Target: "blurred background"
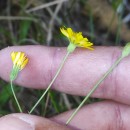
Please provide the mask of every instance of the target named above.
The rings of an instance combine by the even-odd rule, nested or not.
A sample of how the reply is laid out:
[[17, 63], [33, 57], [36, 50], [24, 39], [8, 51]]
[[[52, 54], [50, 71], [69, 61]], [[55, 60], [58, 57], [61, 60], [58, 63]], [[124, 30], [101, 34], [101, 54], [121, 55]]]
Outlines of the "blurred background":
[[[21, 45], [33, 45], [56, 46], [67, 46], [68, 42], [66, 40], [60, 32], [59, 28], [63, 26], [70, 27], [77, 32], [81, 31], [85, 37], [88, 37], [95, 45], [102, 46], [124, 46], [126, 42], [130, 41], [130, 0], [0, 0], [0, 49], [10, 46]], [[49, 117], [65, 111], [77, 107], [80, 103], [82, 101], [83, 97], [69, 95], [51, 90], [48, 94], [34, 111], [35, 114], [44, 116]], [[9, 113], [18, 112], [18, 110], [10, 89], [10, 84], [2, 80], [0, 82], [0, 114], [1, 116]], [[43, 91], [44, 90], [37, 90], [22, 88], [16, 85], [15, 89], [16, 93], [24, 112], [28, 112], [33, 105], [39, 98]], [[99, 99], [92, 98], [86, 103], [90, 103], [101, 100]]]

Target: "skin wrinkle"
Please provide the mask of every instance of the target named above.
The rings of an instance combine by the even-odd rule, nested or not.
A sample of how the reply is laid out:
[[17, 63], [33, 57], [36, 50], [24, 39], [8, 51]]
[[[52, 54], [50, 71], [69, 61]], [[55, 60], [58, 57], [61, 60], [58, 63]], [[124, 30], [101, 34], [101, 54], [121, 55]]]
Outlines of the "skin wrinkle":
[[[110, 81], [113, 82], [113, 96], [112, 94], [110, 98], [111, 100], [112, 98], [111, 97], [117, 97], [118, 93], [117, 94], [118, 90], [117, 92], [118, 88], [118, 86], [119, 86], [117, 82], [118, 78], [119, 66], [121, 64], [118, 64], [116, 68], [115, 68], [110, 76]], [[112, 54], [111, 61], [111, 65], [120, 57], [121, 53], [119, 50], [115, 50], [115, 48]]]
[[[110, 81], [112, 80], [110, 80], [113, 76], [113, 72], [109, 74], [107, 78], [106, 76], [106, 78], [101, 84], [102, 90], [101, 88], [104, 99], [106, 97], [106, 93], [109, 93], [111, 91], [108, 91], [108, 86], [109, 88], [108, 83]], [[113, 65], [113, 55], [112, 53], [109, 59], [109, 61], [112, 61], [110, 62], [109, 62], [109, 66], [107, 70], [106, 71]], [[116, 60], [115, 58], [114, 60]], [[105, 74], [105, 73], [104, 72], [104, 74]], [[102, 76], [101, 75], [101, 77], [102, 77]], [[100, 87], [100, 86], [99, 85], [99, 87]]]
[[[128, 118], [130, 112], [130, 108], [128, 105], [120, 104], [117, 102], [107, 101], [103, 101], [101, 102], [90, 104], [82, 108], [81, 109], [78, 114], [80, 116], [76, 116], [69, 125], [79, 128], [82, 128], [84, 130], [83, 127], [84, 128], [86, 128], [85, 130], [89, 130], [91, 130], [90, 128], [94, 128], [92, 130], [123, 130], [129, 130], [129, 122], [130, 118]], [[58, 115], [58, 117], [52, 120], [56, 120], [60, 122], [65, 122], [67, 120], [69, 116], [72, 111], [69, 111], [69, 113], [64, 113], [60, 115]], [[89, 124], [85, 124], [84, 120], [85, 120], [90, 123]], [[128, 111], [128, 113], [126, 116], [125, 112]], [[99, 124], [99, 126], [97, 129], [97, 125]], [[82, 121], [80, 122], [80, 121], [80, 117]], [[80, 123], [79, 125], [79, 121]]]
[[[55, 64], [54, 60], [55, 62], [55, 56], [57, 52], [57, 49], [53, 51], [52, 52], [51, 58], [52, 56], [51, 60], [51, 64], [50, 75], [50, 83], [52, 81], [54, 72], [53, 71], [55, 66], [54, 62]], [[53, 86], [52, 85], [52, 87], [53, 87]]]
[[[110, 89], [114, 92], [111, 94], [107, 94], [110, 95], [110, 99], [112, 99], [112, 97], [117, 97], [118, 93], [117, 94], [118, 86], [119, 86], [117, 82], [119, 69], [120, 67], [119, 66], [120, 64], [117, 65], [117, 66], [110, 75], [110, 78], [108, 82], [107, 81], [107, 84], [110, 80], [112, 83], [113, 88], [112, 86], [113, 89]], [[115, 51], [115, 48], [112, 54], [110, 60], [111, 58], [111, 62], [110, 62], [112, 67], [113, 64], [113, 62], [114, 64], [116, 60], [120, 57], [121, 53], [121, 51], [116, 49]], [[111, 92], [109, 91], [107, 90], [107, 92]]]
[[[109, 99], [107, 98], [111, 99], [116, 97], [118, 93], [117, 92], [118, 87], [117, 89], [118, 84], [117, 81], [118, 78], [117, 75], [118, 77], [119, 67], [120, 69], [119, 64], [108, 76], [101, 84], [99, 87], [102, 87], [101, 92], [102, 90], [101, 94], [102, 92], [102, 97], [106, 98]], [[116, 63], [114, 62], [118, 59], [121, 54], [121, 50], [118, 50], [114, 48], [111, 55], [109, 59], [109, 61], [112, 61], [108, 63], [110, 64], [108, 69], [114, 64], [112, 63]], [[111, 81], [111, 89], [109, 89], [109, 84]], [[109, 98], [108, 96], [109, 94]]]
[[[57, 78], [53, 84], [52, 83], [52, 88], [54, 88], [55, 90], [56, 86], [58, 86], [58, 90], [62, 92], [63, 88], [63, 87], [66, 83], [69, 85], [72, 86], [72, 83], [73, 82], [69, 82], [69, 83], [63, 81], [65, 80], [63, 80], [65, 74], [66, 76], [69, 72], [68, 73], [68, 69], [66, 69], [72, 62], [72, 58], [73, 58], [76, 53], [77, 55], [77, 51], [74, 52], [70, 54], [65, 62], [63, 67]], [[52, 51], [54, 51], [53, 54], [53, 65], [54, 67], [52, 69], [52, 76], [53, 78], [56, 73], [61, 63], [67, 52], [66, 48], [57, 48]], [[71, 88], [69, 87], [67, 88], [68, 92], [72, 92], [72, 87]], [[62, 77], [63, 76], [63, 78]]]
[[118, 103], [116, 106], [115, 104], [114, 110], [115, 116], [114, 114], [115, 118], [113, 119], [116, 119], [112, 122], [115, 122], [116, 129], [119, 130], [125, 130], [125, 129], [124, 125], [125, 127], [122, 117], [122, 112]]
[[[52, 48], [49, 49], [49, 54], [51, 58], [52, 59], [48, 59], [49, 61], [49, 66], [50, 66], [46, 77], [43, 73], [42, 76], [44, 78], [41, 78], [45, 80], [41, 80], [41, 87], [43, 85], [43, 81], [47, 82], [46, 83], [46, 86], [48, 86], [51, 81], [53, 76], [52, 77], [52, 72], [53, 66], [52, 68], [53, 64], [53, 54], [54, 50], [53, 52]], [[44, 65], [42, 65], [43, 67], [44, 70]]]
[[[41, 55], [42, 59], [44, 62], [41, 62], [41, 67], [36, 66], [38, 67], [36, 68], [39, 68], [38, 73], [40, 74], [39, 77], [41, 77], [40, 80], [41, 78], [40, 82], [40, 86], [43, 86], [43, 80], [45, 85], [45, 86], [49, 86], [48, 85], [51, 80], [51, 75], [50, 71], [51, 73], [52, 59], [47, 59], [45, 62], [45, 56], [43, 55]], [[51, 48], [48, 49], [47, 47], [46, 50], [47, 48], [49, 53], [48, 54], [49, 57], [52, 57], [52, 52], [53, 52]], [[47, 66], [43, 64], [48, 64], [48, 66]], [[45, 77], [45, 73], [46, 71], [46, 75]]]
[[124, 101], [128, 101], [123, 103], [129, 104], [130, 103], [129, 100], [130, 102], [130, 97], [128, 96], [127, 96], [130, 92], [129, 86], [130, 80], [129, 81], [130, 69], [130, 64], [128, 64], [129, 62], [127, 61], [130, 61], [129, 59], [130, 57], [128, 57], [124, 58], [124, 59], [120, 65], [120, 67], [118, 73], [119, 74], [118, 79], [118, 83], [119, 87], [118, 94], [119, 99], [117, 101], [123, 100], [121, 99], [124, 98]]
[[[50, 82], [51, 82], [55, 75], [60, 65], [60, 64], [62, 61], [65, 55], [61, 54], [63, 55], [60, 54], [63, 53], [63, 48], [57, 48], [52, 51], [53, 52], [51, 58], [52, 56], [51, 60], [51, 64], [50, 75], [51, 79]], [[60, 73], [62, 73], [64, 66], [63, 67], [57, 78], [60, 77]], [[53, 85], [52, 83], [52, 88], [55, 88], [55, 81]], [[62, 59], [61, 57], [62, 55]]]
[[[115, 99], [115, 101], [120, 101], [122, 96], [124, 92], [123, 90], [123, 93], [118, 91], [121, 90], [120, 79], [121, 76], [123, 79], [124, 74], [123, 76], [124, 70], [122, 69], [123, 67], [122, 66], [122, 62], [124, 66], [125, 61], [125, 57], [117, 66], [112, 73], [108, 78], [107, 80], [109, 81], [105, 83], [108, 84], [109, 84], [110, 81], [112, 84], [111, 86], [112, 94], [110, 94], [111, 90], [110, 92], [110, 88], [109, 91], [107, 89], [107, 93], [108, 92], [110, 93], [108, 95], [110, 96], [110, 99]], [[118, 59], [121, 54], [119, 53], [122, 53], [118, 50], [114, 50], [112, 54], [113, 54], [111, 60], [112, 58], [111, 62], [112, 60], [111, 64], [112, 63], [117, 59]], [[120, 98], [117, 98], [118, 97]]]

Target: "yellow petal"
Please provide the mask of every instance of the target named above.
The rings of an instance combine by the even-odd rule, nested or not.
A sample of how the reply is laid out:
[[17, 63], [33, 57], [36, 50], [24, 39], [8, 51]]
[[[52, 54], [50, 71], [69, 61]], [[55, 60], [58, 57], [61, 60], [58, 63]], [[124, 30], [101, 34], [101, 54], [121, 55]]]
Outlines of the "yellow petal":
[[25, 67], [28, 62], [28, 58], [26, 57], [24, 52], [13, 52], [12, 51], [11, 56], [13, 63], [13, 68], [15, 68], [15, 67], [20, 69], [18, 70], [21, 70]]
[[88, 39], [83, 37], [82, 32], [75, 32], [70, 28], [60, 28], [61, 32], [67, 37], [71, 44], [73, 44], [79, 47], [87, 48], [92, 50], [93, 49], [92, 45], [93, 47], [93, 43], [89, 42], [89, 40]]
[[63, 28], [60, 28], [60, 30], [64, 36], [65, 35], [67, 37], [69, 37], [67, 30]]
[[17, 53], [13, 52], [11, 54], [12, 61], [14, 61], [16, 56], [16, 54]]
[[27, 60], [26, 58], [21, 66], [21, 70], [25, 67], [28, 62], [28, 57]]

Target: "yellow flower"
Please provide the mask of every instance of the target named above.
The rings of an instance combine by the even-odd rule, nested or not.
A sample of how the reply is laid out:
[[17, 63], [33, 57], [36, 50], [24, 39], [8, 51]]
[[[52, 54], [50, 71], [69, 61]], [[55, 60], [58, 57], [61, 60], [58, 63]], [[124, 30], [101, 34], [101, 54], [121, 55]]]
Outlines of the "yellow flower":
[[82, 32], [78, 32], [78, 33], [73, 31], [71, 28], [60, 28], [61, 32], [69, 39], [70, 43], [71, 44], [72, 44], [77, 47], [81, 47], [91, 49], [89, 50], [93, 50], [93, 46], [92, 48], [93, 44], [94, 43], [89, 42], [89, 40], [88, 39], [83, 37], [82, 34]]
[[25, 67], [28, 62], [28, 58], [26, 57], [24, 52], [13, 52], [12, 51], [11, 56], [13, 63], [13, 68], [16, 67], [20, 68], [18, 69], [21, 70]]
[[17, 77], [19, 71], [20, 71], [26, 66], [28, 62], [28, 58], [26, 57], [24, 52], [12, 52], [11, 55], [12, 60], [13, 64], [13, 68], [10, 75], [10, 79], [13, 80]]

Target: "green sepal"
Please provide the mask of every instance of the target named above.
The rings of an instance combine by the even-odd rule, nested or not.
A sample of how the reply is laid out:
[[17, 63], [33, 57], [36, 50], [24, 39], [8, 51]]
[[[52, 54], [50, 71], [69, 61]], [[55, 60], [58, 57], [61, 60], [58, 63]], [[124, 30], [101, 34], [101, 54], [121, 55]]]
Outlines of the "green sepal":
[[71, 53], [75, 50], [76, 46], [75, 44], [71, 43], [70, 43], [67, 48], [67, 51]]
[[10, 80], [13, 81], [16, 79], [18, 74], [20, 70], [19, 71], [19, 67], [14, 67], [11, 72], [10, 75]]
[[122, 58], [123, 58], [129, 55], [130, 53], [130, 42], [128, 42], [123, 49], [122, 54]]

